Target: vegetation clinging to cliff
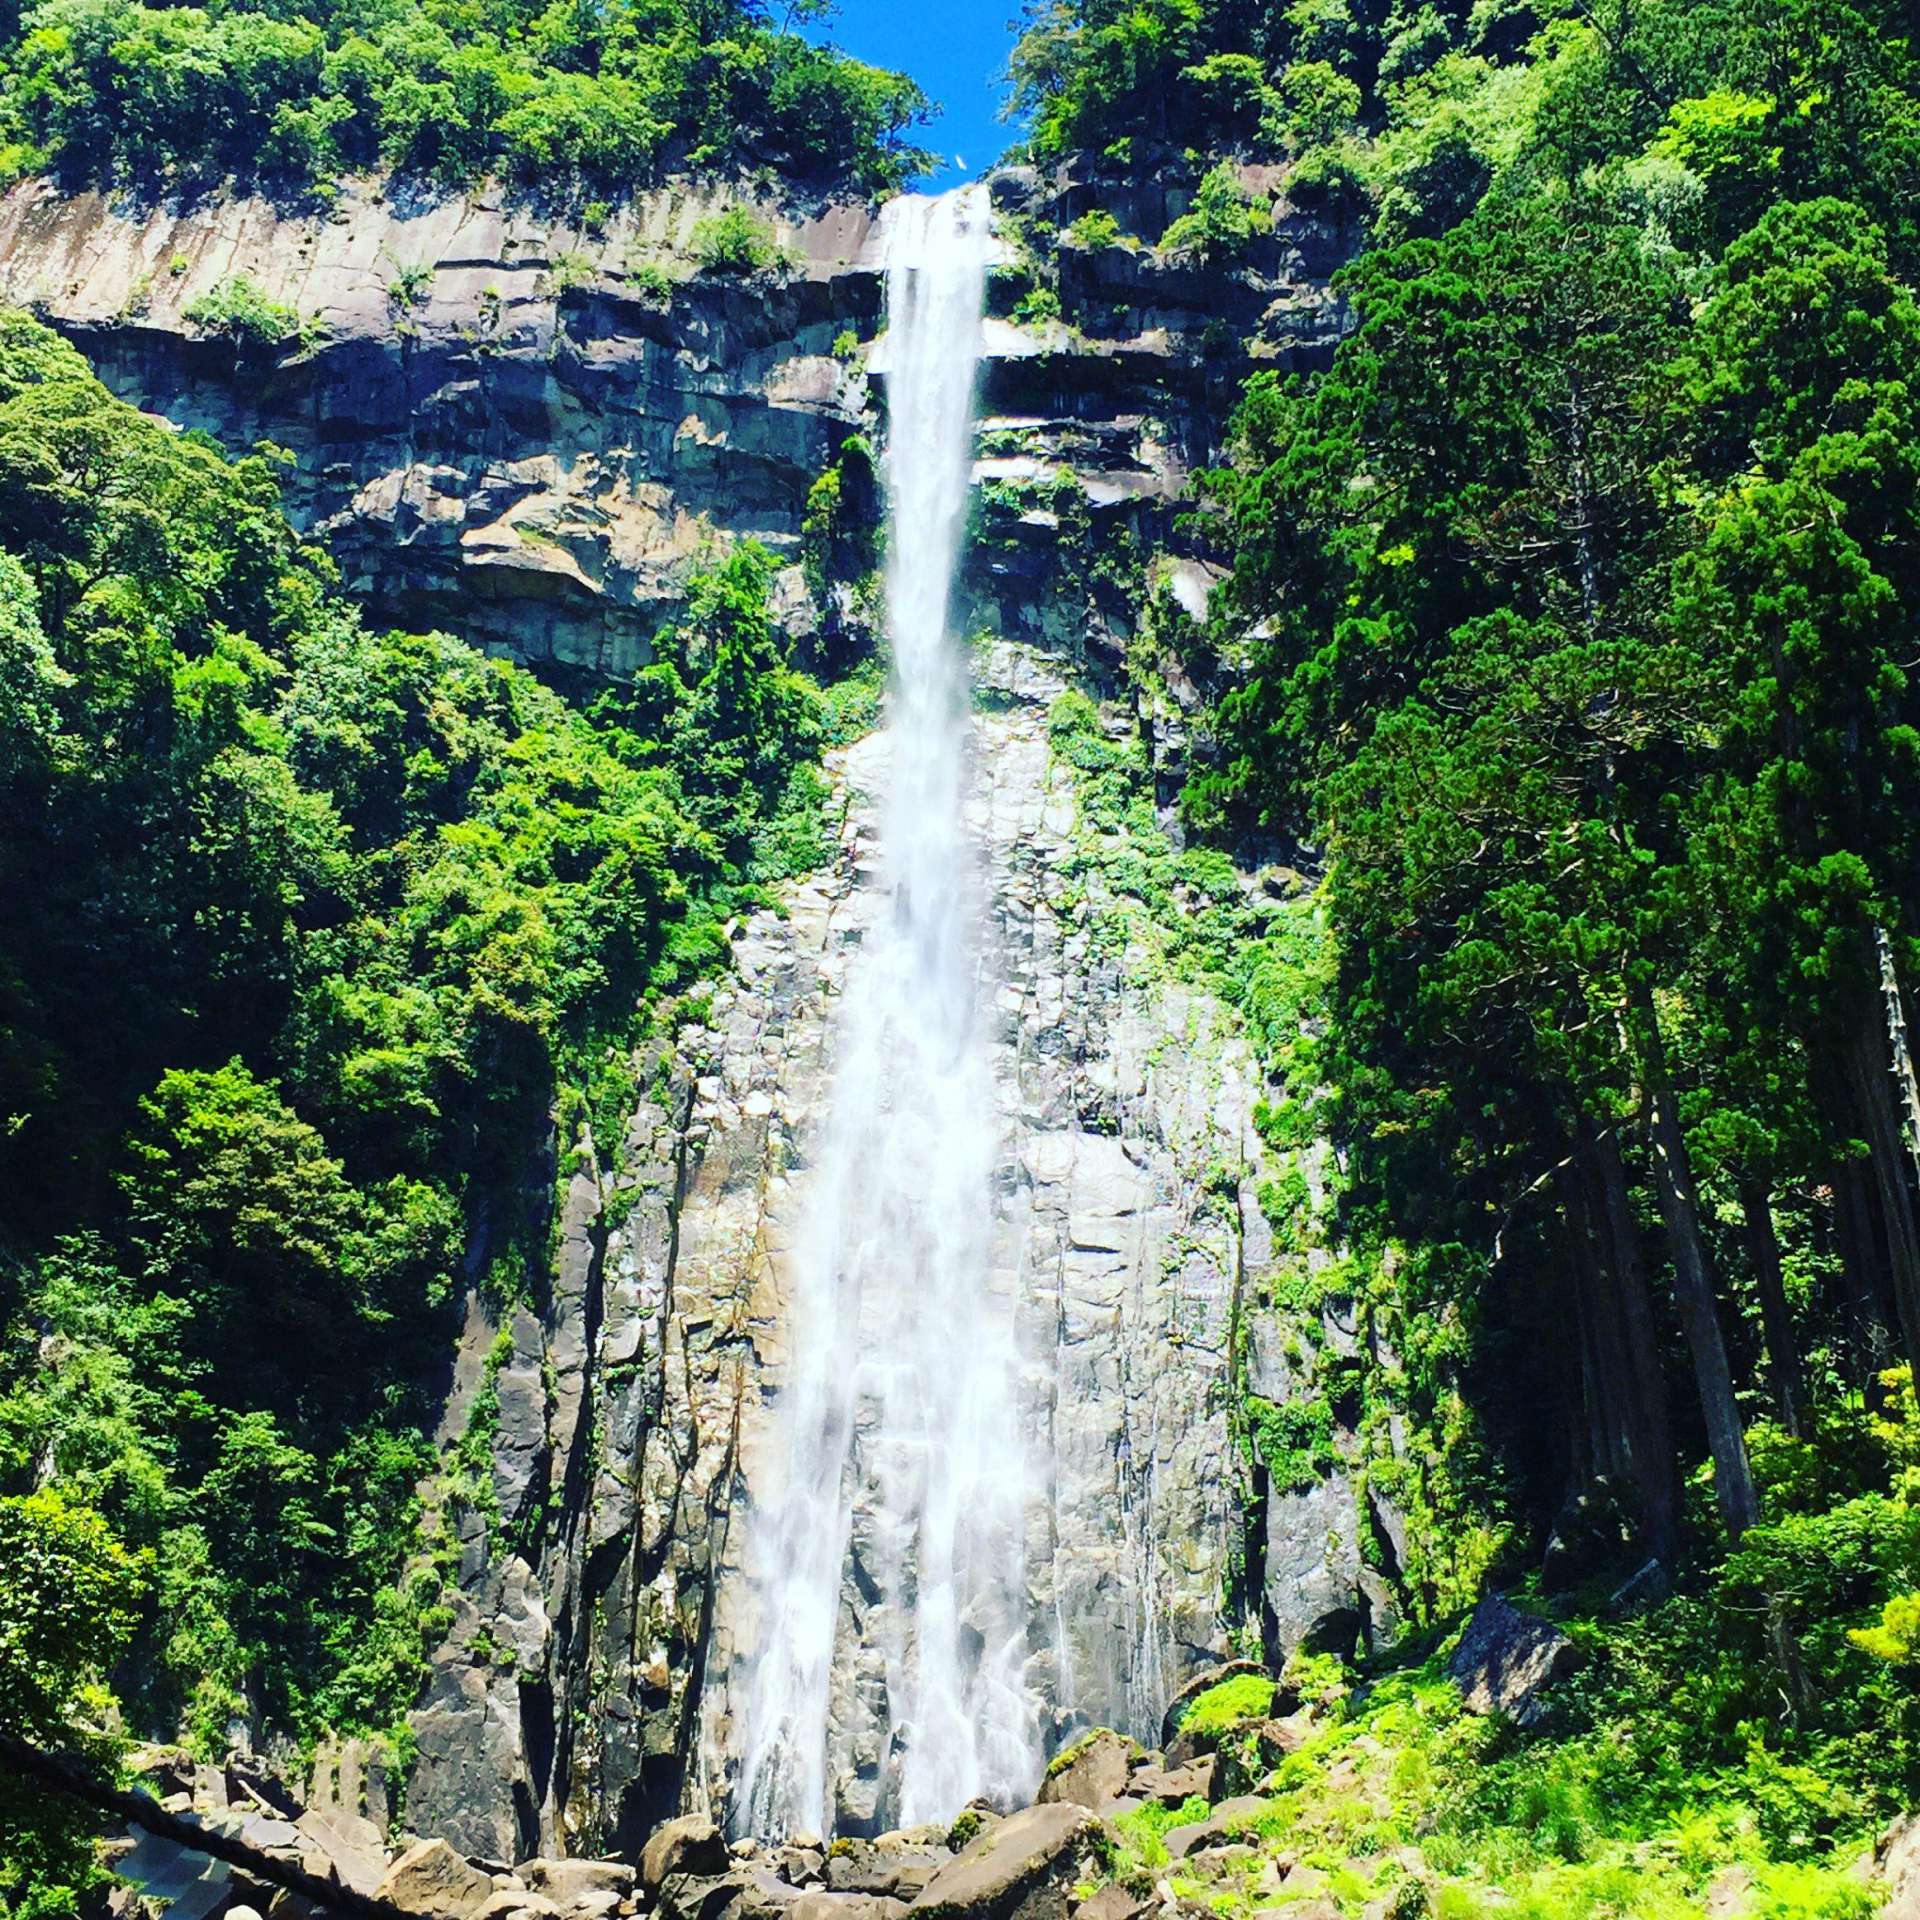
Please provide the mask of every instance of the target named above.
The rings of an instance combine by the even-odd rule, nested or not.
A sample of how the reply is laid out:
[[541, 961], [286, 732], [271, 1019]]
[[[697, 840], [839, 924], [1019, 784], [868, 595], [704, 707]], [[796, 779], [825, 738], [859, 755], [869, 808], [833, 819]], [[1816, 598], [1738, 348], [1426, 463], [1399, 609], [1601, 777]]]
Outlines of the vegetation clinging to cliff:
[[[26, 1542], [0, 1562], [0, 1665], [26, 1649], [41, 1697], [6, 1688], [0, 1725], [53, 1738], [109, 1709], [75, 1692], [96, 1668], [119, 1684], [132, 1720], [221, 1749], [234, 1712], [306, 1733], [389, 1724], [412, 1703], [424, 1653], [445, 1625], [432, 1553], [419, 1557], [417, 1488], [436, 1462], [426, 1435], [457, 1280], [535, 1295], [545, 1282], [554, 1120], [623, 1068], [645, 997], [719, 957], [724, 916], [805, 854], [826, 710], [766, 616], [771, 563], [747, 544], [693, 580], [687, 611], [621, 709], [589, 720], [522, 671], [445, 638], [370, 634], [281, 515], [268, 459], [234, 461], [109, 397], [73, 351], [24, 315], [0, 314], [0, 926], [0, 1534]], [[72, 1837], [0, 1801], [1, 1902], [34, 1901], [79, 1868]], [[46, 1590], [86, 1595], [64, 1641], [45, 1642]]]
[[[1436, 1517], [1406, 1495], [1430, 1463], [1468, 1457], [1488, 1532], [1473, 1577], [1617, 1586], [1650, 1558], [1680, 1590], [1646, 1644], [1677, 1663], [1713, 1634], [1737, 1650], [1707, 1747], [1720, 1767], [1747, 1741], [1865, 1813], [1920, 1791], [1909, 1629], [1920, 1570], [1906, 1494], [1867, 1441], [1920, 1359], [1920, 1214], [1904, 1016], [1920, 954], [1920, 717], [1905, 638], [1920, 611], [1913, 155], [1920, 83], [1895, 14], [1826, 0], [1561, 16], [1551, 12], [1061, 8], [1022, 49], [1040, 148], [1105, 137], [1124, 159], [1128, 102], [1151, 88], [1176, 119], [1235, 73], [1263, 95], [1239, 145], [1295, 159], [1277, 210], [1320, 205], [1316, 156], [1340, 148], [1370, 240], [1339, 280], [1354, 326], [1323, 374], [1253, 379], [1206, 502], [1235, 567], [1193, 649], [1221, 695], [1186, 810], [1202, 832], [1315, 848], [1336, 964], [1321, 1002], [1314, 1119], [1339, 1150], [1308, 1295], [1338, 1292], [1364, 1327], [1347, 1454], [1252, 1412], [1249, 1440], [1284, 1475], [1361, 1474], [1406, 1526], [1369, 1548], [1415, 1622], [1471, 1596], [1421, 1579]], [[1337, 25], [1354, 124], [1333, 136], [1294, 97]], [[1419, 1380], [1428, 1410], [1373, 1442], [1374, 1407]], [[1299, 1181], [1273, 1195], [1277, 1228], [1310, 1211]]]
[[866, 65], [770, 23], [760, 0], [672, 0], [666, 5], [462, 5], [453, 0], [402, 0], [370, 9], [325, 1], [268, 11], [143, 4], [143, 0], [44, 0], [4, 16], [15, 24], [0, 42], [0, 172], [10, 178], [49, 168], [66, 181], [153, 190], [216, 186], [229, 177], [284, 192], [327, 194], [342, 173], [382, 172], [458, 188], [494, 172], [552, 191], [583, 180], [611, 190], [640, 185], [670, 169], [745, 171], [770, 164], [791, 181], [872, 193], [892, 187], [925, 165], [910, 131], [927, 116], [927, 101], [911, 79]]

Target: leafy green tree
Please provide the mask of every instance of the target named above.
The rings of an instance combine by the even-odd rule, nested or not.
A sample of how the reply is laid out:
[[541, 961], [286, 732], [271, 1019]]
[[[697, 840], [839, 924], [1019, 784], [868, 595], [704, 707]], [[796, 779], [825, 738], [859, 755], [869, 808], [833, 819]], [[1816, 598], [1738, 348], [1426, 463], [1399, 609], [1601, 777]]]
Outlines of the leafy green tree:
[[[109, 1763], [117, 1746], [101, 1725], [109, 1701], [101, 1681], [132, 1632], [144, 1571], [94, 1514], [48, 1489], [20, 1497], [0, 1496], [0, 1732]], [[90, 1809], [60, 1799], [0, 1767], [0, 1905], [23, 1920], [76, 1911], [79, 1896], [103, 1878], [93, 1860], [95, 1820]]]

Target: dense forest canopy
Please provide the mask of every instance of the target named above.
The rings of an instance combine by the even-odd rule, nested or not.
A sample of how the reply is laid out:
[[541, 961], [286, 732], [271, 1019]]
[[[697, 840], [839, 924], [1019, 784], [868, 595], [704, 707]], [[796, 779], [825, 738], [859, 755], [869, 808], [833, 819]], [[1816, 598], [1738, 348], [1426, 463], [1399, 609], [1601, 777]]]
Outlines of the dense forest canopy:
[[[1641, 1629], [1598, 1628], [1616, 1663], [1565, 1766], [1616, 1803], [1616, 1830], [1722, 1791], [1764, 1806], [1763, 1767], [1799, 1766], [1808, 1800], [1894, 1811], [1920, 1791], [1912, 1366], [1920, 1356], [1920, 1100], [1905, 1026], [1920, 968], [1920, 420], [1920, 81], [1910, 8], [1839, 0], [1570, 5], [1066, 3], [1033, 10], [1012, 66], [1036, 158], [1081, 155], [1093, 185], [1141, 165], [1193, 180], [1209, 151], [1285, 163], [1281, 209], [1345, 231], [1347, 335], [1324, 372], [1253, 377], [1194, 526], [1233, 562], [1205, 626], [1179, 640], [1220, 693], [1183, 801], [1191, 828], [1228, 844], [1305, 846], [1321, 865], [1332, 954], [1315, 1046], [1268, 1125], [1272, 1149], [1295, 1146], [1307, 1111], [1339, 1146], [1327, 1285], [1360, 1295], [1384, 1346], [1357, 1391], [1381, 1484], [1419, 1514], [1407, 1540], [1374, 1547], [1440, 1620], [1489, 1576], [1570, 1590], [1653, 1557], [1684, 1590]], [[1255, 1409], [1249, 1441], [1277, 1476], [1302, 1457], [1281, 1410]], [[1409, 1418], [1423, 1437], [1411, 1454], [1378, 1436]]]
[[515, 0], [344, 0], [344, 4], [148, 5], [142, 0], [46, 0], [0, 9], [0, 179], [51, 169], [65, 181], [150, 191], [210, 188], [231, 177], [291, 196], [328, 197], [342, 173], [376, 171], [452, 189], [498, 173], [527, 188], [620, 192], [679, 168], [736, 174], [761, 169], [798, 187], [885, 191], [926, 164], [910, 135], [929, 105], [912, 80], [858, 62], [793, 31], [793, 7], [774, 25], [760, 0], [554, 0], [543, 6]]

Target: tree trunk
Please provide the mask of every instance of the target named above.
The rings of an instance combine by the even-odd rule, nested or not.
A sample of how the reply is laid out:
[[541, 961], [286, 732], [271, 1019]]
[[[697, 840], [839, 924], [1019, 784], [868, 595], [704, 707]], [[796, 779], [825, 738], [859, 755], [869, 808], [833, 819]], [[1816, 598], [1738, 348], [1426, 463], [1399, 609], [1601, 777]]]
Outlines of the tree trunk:
[[1583, 1118], [1580, 1128], [1579, 1157], [1585, 1204], [1599, 1253], [1599, 1279], [1594, 1301], [1596, 1331], [1602, 1350], [1611, 1356], [1615, 1382], [1609, 1411], [1618, 1435], [1616, 1450], [1637, 1493], [1647, 1552], [1666, 1561], [1671, 1556], [1677, 1536], [1680, 1500], [1677, 1464], [1671, 1436], [1666, 1387], [1640, 1246], [1616, 1136]]
[[1797, 1343], [1784, 1285], [1780, 1250], [1766, 1183], [1748, 1176], [1740, 1181], [1740, 1198], [1754, 1273], [1767, 1355], [1769, 1379], [1785, 1430], [1799, 1438], [1804, 1394]]
[[1834, 1237], [1847, 1287], [1848, 1356], [1856, 1357], [1861, 1370], [1857, 1380], [1873, 1405], [1879, 1374], [1892, 1364], [1891, 1305], [1882, 1240], [1871, 1190], [1871, 1177], [1863, 1161], [1848, 1159], [1835, 1166], [1830, 1180], [1834, 1196]]
[[1691, 1356], [1712, 1456], [1718, 1505], [1730, 1539], [1735, 1542], [1760, 1518], [1727, 1352], [1718, 1316], [1713, 1278], [1702, 1233], [1689, 1156], [1671, 1088], [1663, 1042], [1651, 993], [1642, 985], [1634, 990], [1634, 1006], [1646, 1055], [1646, 1098], [1653, 1173], [1674, 1272], [1676, 1305]]
[[[1899, 1183], [1907, 1202], [1909, 1220], [1913, 1220], [1914, 1176], [1920, 1169], [1920, 1083], [1916, 1078], [1891, 940], [1883, 926], [1875, 925], [1874, 936], [1887, 1047], [1889, 1119], [1904, 1151], [1890, 1157], [1899, 1168]], [[1920, 1370], [1920, 1222], [1915, 1225], [1916, 1257], [1906, 1287], [1896, 1267], [1896, 1304], [1910, 1361]]]
[[1909, 1157], [1901, 1132], [1887, 1042], [1877, 1009], [1866, 1003], [1859, 1008], [1844, 1046], [1843, 1067], [1853, 1110], [1866, 1146], [1885, 1239], [1896, 1321], [1907, 1356], [1920, 1366], [1920, 1223], [1916, 1217], [1909, 1171]]
[[1920, 1172], [1920, 1078], [1917, 1078], [1910, 1046], [1902, 996], [1891, 941], [1884, 927], [1875, 925], [1875, 943], [1888, 1036], [1891, 1068], [1900, 1104], [1904, 1111], [1905, 1142], [1916, 1172]]
[[1571, 1165], [1561, 1171], [1561, 1195], [1569, 1249], [1575, 1333], [1580, 1343], [1580, 1414], [1574, 1425], [1572, 1476], [1577, 1487], [1599, 1480], [1632, 1481], [1632, 1446], [1623, 1431], [1628, 1390], [1617, 1342], [1607, 1341], [1607, 1275], [1594, 1245], [1594, 1230], [1578, 1174]]

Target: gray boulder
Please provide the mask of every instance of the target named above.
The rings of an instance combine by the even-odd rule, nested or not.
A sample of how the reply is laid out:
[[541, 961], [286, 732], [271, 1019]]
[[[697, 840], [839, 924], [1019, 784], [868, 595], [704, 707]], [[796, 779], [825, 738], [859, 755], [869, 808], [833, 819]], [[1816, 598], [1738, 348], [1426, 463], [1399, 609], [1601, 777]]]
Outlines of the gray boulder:
[[731, 1861], [726, 1841], [716, 1823], [703, 1815], [689, 1815], [663, 1822], [648, 1839], [641, 1855], [640, 1884], [651, 1895], [657, 1895], [670, 1876], [711, 1876], [725, 1873]]
[[301, 1815], [297, 1825], [304, 1844], [328, 1858], [335, 1878], [357, 1893], [372, 1894], [385, 1873], [385, 1849], [379, 1827], [364, 1816], [341, 1809], [311, 1809]]
[[522, 1888], [497, 1890], [474, 1914], [473, 1920], [560, 1920], [561, 1910], [552, 1900], [543, 1895]]
[[1086, 1808], [1060, 1802], [1028, 1808], [989, 1828], [938, 1872], [910, 1908], [910, 1915], [932, 1920], [963, 1916], [968, 1920], [1064, 1920], [1072, 1905], [1071, 1895], [1100, 1824]]
[[922, 1891], [949, 1857], [943, 1844], [915, 1835], [887, 1833], [870, 1840], [848, 1840], [837, 1842], [825, 1861], [826, 1886], [833, 1892], [911, 1901]]
[[432, 1920], [469, 1920], [494, 1894], [491, 1877], [473, 1866], [442, 1839], [419, 1841], [389, 1866], [375, 1893], [378, 1899]]
[[879, 1895], [833, 1892], [814, 1890], [803, 1894], [790, 1909], [790, 1920], [901, 1920], [908, 1910], [905, 1902]]
[[1115, 1881], [1099, 1889], [1074, 1910], [1074, 1920], [1138, 1920], [1151, 1911], [1154, 1903], [1145, 1897], [1132, 1893]]
[[1052, 1760], [1037, 1797], [1042, 1804], [1076, 1804], [1098, 1812], [1127, 1793], [1131, 1771], [1140, 1753], [1136, 1742], [1109, 1728], [1098, 1728], [1073, 1742]]
[[612, 1907], [633, 1894], [636, 1882], [636, 1869], [623, 1863], [603, 1860], [538, 1858], [525, 1864], [519, 1872], [529, 1886], [567, 1914], [586, 1914], [597, 1908], [607, 1910], [603, 1904], [610, 1895]]
[[1127, 1795], [1165, 1808], [1177, 1808], [1190, 1798], [1211, 1799], [1215, 1762], [1214, 1757], [1208, 1754], [1182, 1766], [1168, 1768], [1150, 1765], [1134, 1769], [1127, 1787]]
[[[735, 1909], [749, 1892], [748, 1876], [736, 1873], [709, 1876], [675, 1872], [664, 1879], [656, 1894], [656, 1911], [661, 1920], [716, 1920]], [[785, 1890], [789, 1898], [795, 1897], [791, 1888]]]
[[1489, 1594], [1475, 1610], [1449, 1663], [1449, 1673], [1459, 1687], [1466, 1710], [1483, 1716], [1503, 1715], [1524, 1728], [1537, 1724], [1547, 1711], [1546, 1690], [1578, 1664], [1578, 1649], [1567, 1635], [1550, 1623], [1519, 1612], [1500, 1594]]

